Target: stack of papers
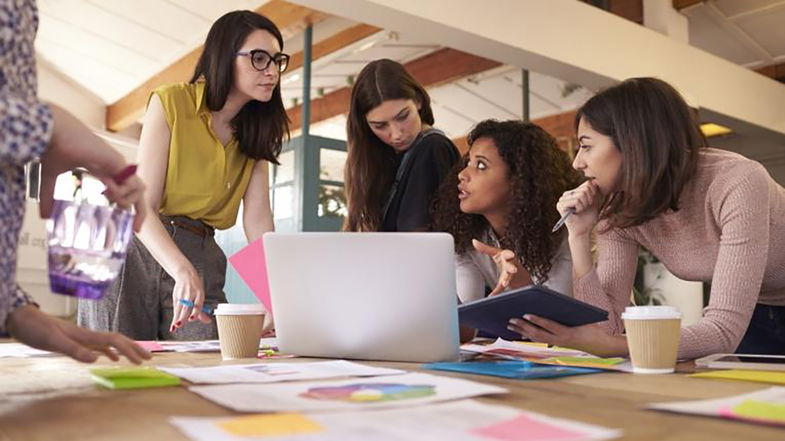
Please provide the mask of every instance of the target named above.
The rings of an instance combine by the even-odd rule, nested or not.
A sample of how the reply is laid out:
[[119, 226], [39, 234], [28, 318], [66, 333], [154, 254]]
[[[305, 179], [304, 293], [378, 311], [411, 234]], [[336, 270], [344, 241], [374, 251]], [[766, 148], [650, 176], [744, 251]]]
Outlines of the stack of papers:
[[[220, 346], [219, 340], [204, 340], [202, 341], [137, 341], [136, 343], [151, 352], [220, 352]], [[261, 338], [259, 348], [262, 352], [259, 358], [287, 358], [294, 357], [294, 355], [284, 355], [279, 353], [277, 347], [277, 338]]]
[[717, 417], [759, 423], [771, 424], [785, 426], [785, 387], [772, 387], [771, 388], [747, 394], [740, 395], [717, 399], [650, 404], [649, 409], [673, 412]]
[[195, 418], [177, 417], [171, 419], [172, 424], [194, 441], [268, 441], [296, 439], [300, 441], [398, 441], [402, 440], [421, 441], [451, 441], [455, 440], [478, 441], [501, 440], [530, 441], [560, 441], [605, 440], [621, 436], [621, 431], [547, 416], [510, 407], [484, 404], [471, 400], [463, 400], [458, 402], [442, 403], [424, 407], [380, 410], [373, 412], [365, 412], [360, 419], [356, 413], [317, 413], [303, 414], [297, 413], [250, 415], [242, 417], [216, 418]]
[[527, 342], [512, 342], [499, 338], [494, 343], [486, 345], [466, 344], [461, 346], [461, 350], [494, 357], [515, 360], [523, 360], [543, 364], [578, 367], [582, 367], [627, 372], [632, 372], [632, 366], [630, 360], [623, 358], [599, 358], [585, 352], [572, 349], [556, 347], [550, 347], [546, 344]]
[[528, 361], [514, 360], [504, 360], [502, 361], [451, 362], [432, 363], [422, 366], [428, 369], [450, 371], [517, 379], [541, 379], [604, 372], [603, 370], [579, 367], [545, 365], [533, 363]]

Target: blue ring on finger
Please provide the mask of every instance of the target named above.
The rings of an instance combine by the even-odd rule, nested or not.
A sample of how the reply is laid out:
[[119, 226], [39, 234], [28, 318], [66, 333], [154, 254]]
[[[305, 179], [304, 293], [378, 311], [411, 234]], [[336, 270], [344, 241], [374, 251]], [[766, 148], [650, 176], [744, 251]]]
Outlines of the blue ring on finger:
[[194, 302], [188, 299], [181, 299], [180, 298], [179, 303], [187, 307], [193, 308], [195, 306]]

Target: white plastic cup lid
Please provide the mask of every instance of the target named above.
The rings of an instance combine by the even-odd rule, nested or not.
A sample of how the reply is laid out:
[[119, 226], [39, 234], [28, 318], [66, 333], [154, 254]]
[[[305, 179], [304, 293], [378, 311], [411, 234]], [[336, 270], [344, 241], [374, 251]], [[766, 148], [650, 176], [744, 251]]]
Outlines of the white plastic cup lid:
[[238, 304], [222, 303], [217, 305], [214, 314], [217, 315], [248, 315], [265, 314], [265, 307], [261, 304]]
[[683, 316], [674, 306], [631, 306], [625, 308], [625, 310], [622, 314], [622, 319], [629, 320], [671, 319], [679, 319]]

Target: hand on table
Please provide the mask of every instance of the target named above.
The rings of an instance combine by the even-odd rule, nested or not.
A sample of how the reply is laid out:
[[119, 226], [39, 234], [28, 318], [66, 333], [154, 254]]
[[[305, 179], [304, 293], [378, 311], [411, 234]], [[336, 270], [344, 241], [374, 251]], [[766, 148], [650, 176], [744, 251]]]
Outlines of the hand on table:
[[19, 308], [12, 313], [8, 320], [8, 328], [11, 336], [23, 343], [35, 348], [61, 353], [81, 362], [91, 363], [97, 360], [99, 354], [103, 354], [114, 361], [118, 361], [121, 354], [134, 364], [140, 364], [144, 360], [151, 358], [151, 354], [130, 339], [118, 333], [98, 332], [79, 327], [72, 323], [47, 315], [31, 304]]

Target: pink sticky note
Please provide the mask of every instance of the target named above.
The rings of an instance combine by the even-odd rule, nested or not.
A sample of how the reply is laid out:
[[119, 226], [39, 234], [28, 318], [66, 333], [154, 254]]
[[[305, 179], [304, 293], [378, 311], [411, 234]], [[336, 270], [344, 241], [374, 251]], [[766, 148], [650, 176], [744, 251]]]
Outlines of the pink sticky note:
[[168, 351], [168, 349], [164, 348], [161, 344], [156, 341], [136, 341], [137, 344], [149, 352], [159, 352]]
[[495, 440], [510, 441], [562, 441], [584, 439], [587, 434], [575, 431], [563, 429], [555, 425], [531, 417], [525, 414], [518, 415], [518, 417], [489, 426], [469, 430], [471, 434]]
[[272, 314], [272, 309], [264, 249], [261, 237], [227, 259], [249, 288], [265, 307], [268, 312]]

